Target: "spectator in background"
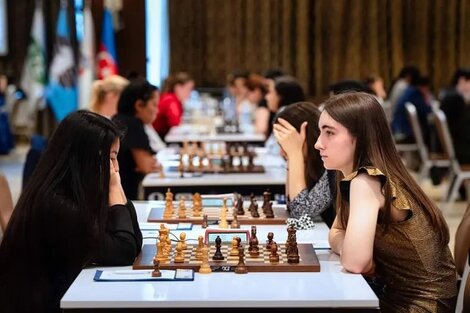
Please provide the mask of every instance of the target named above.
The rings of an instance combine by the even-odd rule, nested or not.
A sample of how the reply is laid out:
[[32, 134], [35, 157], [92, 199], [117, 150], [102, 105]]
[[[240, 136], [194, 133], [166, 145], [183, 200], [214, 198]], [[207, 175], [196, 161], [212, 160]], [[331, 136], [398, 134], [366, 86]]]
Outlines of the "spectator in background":
[[364, 92], [368, 93], [373, 94], [373, 91], [364, 83], [360, 81], [354, 80], [342, 80], [332, 84], [329, 86], [330, 96], [339, 94], [347, 92]]
[[390, 89], [388, 101], [389, 101], [390, 107], [391, 112], [394, 112], [396, 106], [398, 101], [403, 94], [407, 87], [412, 83], [418, 81], [419, 77], [421, 76], [420, 72], [418, 68], [414, 66], [407, 66], [402, 68], [400, 72], [398, 77], [392, 84]]
[[410, 84], [399, 99], [393, 112], [392, 129], [393, 134], [397, 143], [410, 143], [415, 141], [413, 133], [405, 106], [405, 104], [409, 102], [413, 104], [416, 108], [419, 121], [425, 143], [429, 146], [430, 142], [430, 126], [428, 120], [428, 115], [432, 110], [431, 104], [432, 96], [430, 89], [430, 80], [426, 77], [415, 77], [410, 82]]
[[457, 159], [462, 164], [470, 164], [470, 69], [463, 69], [463, 68], [456, 71], [452, 80], [452, 88], [444, 94], [441, 100], [441, 108], [446, 115], [450, 131], [452, 138]]
[[97, 80], [93, 82], [92, 91], [90, 105], [90, 110], [103, 116], [110, 118], [117, 113], [117, 106], [120, 95], [123, 89], [128, 85], [129, 81], [123, 77], [116, 75], [112, 75], [102, 80]]
[[164, 139], [166, 135], [172, 127], [180, 125], [184, 110], [183, 103], [189, 98], [191, 93], [194, 88], [194, 81], [189, 74], [182, 72], [179, 72], [172, 74], [165, 80], [162, 92], [158, 106], [158, 112], [155, 119], [152, 124], [154, 128], [162, 139]]
[[150, 124], [155, 119], [157, 108], [156, 87], [145, 80], [138, 79], [131, 82], [123, 91], [119, 100], [118, 107], [118, 113], [112, 120], [127, 127], [127, 132], [121, 141], [121, 151], [118, 157], [123, 188], [128, 198], [134, 200], [138, 199], [138, 194], [139, 186], [145, 175], [149, 173], [159, 171], [160, 167], [154, 156], [155, 152], [150, 146], [149, 138], [145, 131], [144, 124]]
[[[290, 76], [282, 76], [272, 80], [268, 80], [268, 91], [265, 97], [268, 109], [273, 113], [276, 114], [286, 106], [293, 103], [298, 102], [305, 101], [305, 96], [302, 87], [294, 77]], [[269, 153], [277, 155], [280, 153], [280, 149], [273, 134], [271, 134], [266, 141], [265, 145]]]
[[258, 133], [264, 134], [267, 138], [272, 130], [272, 126], [270, 127], [271, 122], [270, 117], [270, 112], [267, 106], [266, 99], [265, 101], [266, 90], [263, 77], [252, 73], [246, 82], [246, 84], [248, 91], [247, 98], [249, 102], [255, 105], [254, 116], [255, 132]]
[[387, 95], [386, 91], [385, 91], [383, 79], [380, 76], [376, 75], [371, 75], [365, 79], [365, 83], [368, 88], [374, 93], [378, 100], [381, 105], [383, 105]]

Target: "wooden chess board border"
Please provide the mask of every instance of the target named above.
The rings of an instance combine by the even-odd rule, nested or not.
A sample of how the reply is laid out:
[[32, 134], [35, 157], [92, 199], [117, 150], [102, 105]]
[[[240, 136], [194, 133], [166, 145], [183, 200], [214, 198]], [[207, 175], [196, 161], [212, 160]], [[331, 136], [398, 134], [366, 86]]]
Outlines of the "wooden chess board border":
[[[244, 215], [237, 215], [237, 218], [240, 225], [285, 225], [288, 217], [288, 213], [283, 207], [273, 207], [274, 218], [267, 218], [263, 216], [261, 205], [258, 210], [261, 216], [258, 218], [252, 217], [247, 208]], [[186, 218], [180, 218], [177, 216], [178, 206], [174, 208], [175, 212], [173, 217], [169, 218], [163, 218], [164, 206], [152, 208], [147, 218], [147, 222], [152, 223], [152, 222], [161, 223], [190, 223], [201, 226], [203, 219], [202, 215], [205, 213], [201, 213], [201, 217], [195, 217], [189, 216]], [[208, 214], [208, 220], [210, 221], [219, 220], [219, 216], [214, 217]], [[233, 218], [230, 210], [227, 214], [227, 221], [230, 222]], [[187, 203], [187, 211], [191, 210]], [[214, 209], [213, 207], [206, 209]]]
[[[297, 244], [300, 260], [298, 264], [293, 264], [285, 262], [274, 263], [270, 263], [266, 254], [269, 252], [261, 252], [265, 250], [265, 245], [260, 245], [260, 258], [264, 258], [264, 261], [250, 261], [249, 253], [245, 253], [245, 263], [249, 272], [320, 272], [320, 264], [312, 244]], [[150, 269], [154, 269], [153, 260], [156, 250], [156, 246], [152, 244], [145, 244], [141, 252], [133, 264], [133, 270]], [[192, 251], [195, 245], [188, 245], [188, 250], [191, 249], [190, 261], [181, 263], [173, 263], [174, 252], [173, 250], [170, 262], [166, 263], [160, 263], [160, 269], [192, 269], [198, 272], [200, 265], [200, 261], [196, 264]], [[212, 255], [209, 255], [209, 265], [214, 272], [233, 272], [237, 264], [229, 264], [226, 259], [222, 261], [212, 261]], [[279, 255], [284, 254], [284, 251], [279, 251]], [[231, 248], [227, 247], [226, 252]]]

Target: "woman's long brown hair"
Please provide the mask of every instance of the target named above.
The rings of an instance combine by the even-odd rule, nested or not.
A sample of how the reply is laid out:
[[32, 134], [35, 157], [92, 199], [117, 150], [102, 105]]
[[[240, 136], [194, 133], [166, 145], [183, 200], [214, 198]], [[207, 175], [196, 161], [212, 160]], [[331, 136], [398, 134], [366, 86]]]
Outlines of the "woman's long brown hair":
[[[396, 149], [384, 111], [374, 96], [361, 92], [339, 94], [331, 97], [325, 102], [324, 110], [336, 121], [344, 126], [356, 140], [356, 146], [353, 165], [353, 171], [357, 171], [360, 167], [371, 166], [380, 170], [387, 178], [383, 188], [383, 193], [385, 200], [383, 211], [383, 221], [386, 231], [391, 222], [391, 214], [392, 194], [391, 181], [404, 193], [411, 204], [422, 209], [428, 218], [443, 244], [447, 244], [449, 240], [449, 232], [448, 227], [442, 214], [433, 201], [429, 199], [406, 169]], [[338, 181], [337, 206], [340, 216], [341, 227], [346, 227], [349, 215], [349, 203], [341, 197], [341, 191], [339, 187], [339, 182], [343, 176], [339, 172], [337, 176]]]

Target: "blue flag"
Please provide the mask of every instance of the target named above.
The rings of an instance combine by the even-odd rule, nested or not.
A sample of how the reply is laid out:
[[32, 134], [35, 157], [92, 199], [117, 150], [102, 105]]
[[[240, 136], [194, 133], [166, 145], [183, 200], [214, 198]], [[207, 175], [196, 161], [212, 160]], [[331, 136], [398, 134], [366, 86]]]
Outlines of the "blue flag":
[[46, 98], [57, 120], [61, 121], [70, 113], [77, 109], [76, 71], [73, 52], [70, 40], [70, 36], [67, 18], [66, 8], [62, 7], [59, 12], [56, 30], [56, 40], [54, 45], [53, 56], [49, 71], [49, 83], [46, 89]]

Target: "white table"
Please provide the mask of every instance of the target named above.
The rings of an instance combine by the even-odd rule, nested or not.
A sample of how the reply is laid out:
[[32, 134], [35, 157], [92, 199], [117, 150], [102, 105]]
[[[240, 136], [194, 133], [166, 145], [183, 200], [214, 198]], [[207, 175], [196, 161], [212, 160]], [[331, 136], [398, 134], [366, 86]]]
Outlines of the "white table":
[[[378, 300], [361, 275], [348, 273], [343, 270], [338, 257], [329, 250], [316, 250], [321, 266], [321, 271], [316, 273], [249, 273], [245, 275], [239, 275], [232, 273], [213, 273], [209, 275], [196, 274], [193, 282], [160, 281], [156, 282], [97, 282], [93, 281], [96, 268], [86, 269], [82, 271], [61, 300], [61, 309], [68, 311], [84, 311], [98, 308], [112, 311], [126, 308], [133, 312], [142, 311], [164, 312], [168, 311], [187, 312], [192, 308], [204, 308], [204, 312], [212, 309], [218, 312], [237, 312], [244, 309], [254, 308], [258, 311], [278, 312], [296, 307], [296, 312], [315, 308], [322, 312], [341, 311], [368, 312], [376, 312], [378, 308]], [[298, 231], [297, 238], [299, 243], [318, 242], [327, 241], [328, 228], [322, 223], [317, 223], [313, 230]], [[150, 225], [145, 223], [148, 212], [157, 202], [135, 202], [139, 220], [143, 228], [157, 228], [158, 224]], [[259, 237], [264, 236], [268, 230], [274, 231], [276, 236], [282, 237], [282, 233], [278, 233], [284, 226], [258, 226]], [[196, 238], [203, 230], [196, 226], [193, 231], [189, 232], [187, 238]], [[131, 269], [130, 267], [102, 268], [98, 269], [114, 270]]]

